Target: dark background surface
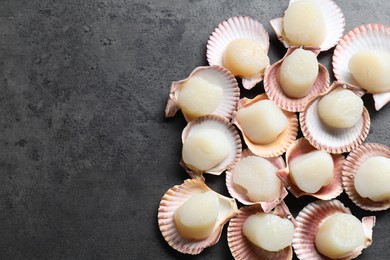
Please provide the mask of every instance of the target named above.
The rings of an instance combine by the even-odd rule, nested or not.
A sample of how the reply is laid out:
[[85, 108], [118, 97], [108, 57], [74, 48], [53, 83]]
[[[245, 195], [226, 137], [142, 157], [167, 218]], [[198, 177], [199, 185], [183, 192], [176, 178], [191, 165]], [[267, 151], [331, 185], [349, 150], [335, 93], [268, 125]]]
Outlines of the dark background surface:
[[[186, 123], [180, 113], [172, 119], [164, 119], [164, 110], [171, 82], [186, 78], [196, 66], [206, 65], [206, 43], [210, 34], [221, 21], [236, 15], [246, 15], [258, 19], [269, 33], [271, 44], [269, 55], [272, 63], [282, 58], [286, 50], [277, 40], [269, 24], [270, 19], [282, 16], [288, 1], [164, 0], [134, 0], [60, 1], [0, 0], [0, 259], [183, 259], [187, 257], [170, 248], [161, 235], [157, 223], [157, 211], [160, 199], [169, 188], [189, 177], [179, 165], [181, 149], [181, 132]], [[351, 29], [364, 23], [382, 23], [390, 26], [390, 4], [386, 1], [366, 1], [336, 1], [346, 17], [346, 33]], [[372, 213], [358, 209], [344, 193], [340, 198], [358, 217], [373, 214], [377, 217], [372, 246], [364, 251], [359, 259], [390, 259], [390, 216], [388, 212]], [[371, 96], [365, 96], [364, 101], [370, 112], [372, 125], [367, 141], [389, 144], [389, 105], [377, 113], [374, 109]], [[189, 259], [232, 259], [226, 243], [226, 226], [218, 244]], [[289, 195], [286, 202], [295, 216], [308, 202], [315, 200], [309, 197], [296, 199]], [[206, 183], [220, 193], [227, 194], [223, 175], [218, 177], [206, 176]], [[320, 55], [320, 61], [330, 69], [332, 49]], [[264, 91], [260, 83], [255, 90], [241, 92], [248, 98]]]

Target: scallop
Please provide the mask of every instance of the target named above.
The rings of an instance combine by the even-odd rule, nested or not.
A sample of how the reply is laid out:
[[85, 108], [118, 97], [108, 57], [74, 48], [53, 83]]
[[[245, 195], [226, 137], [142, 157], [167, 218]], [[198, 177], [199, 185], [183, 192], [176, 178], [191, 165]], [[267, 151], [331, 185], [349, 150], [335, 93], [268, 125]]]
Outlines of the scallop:
[[[260, 205], [247, 206], [240, 208], [239, 213], [230, 220], [228, 227], [228, 245], [233, 256], [236, 260], [253, 259], [264, 259], [287, 260], [292, 259], [293, 253], [291, 245], [292, 235], [291, 231], [295, 228], [295, 221], [283, 200], [281, 203], [277, 205], [273, 211], [266, 213], [261, 209]], [[278, 245], [264, 245], [268, 250], [258, 246], [254, 243], [250, 241], [244, 233], [244, 229], [245, 223], [248, 223], [248, 219], [252, 218], [257, 215], [269, 219], [274, 223], [280, 222], [283, 226], [280, 228], [274, 228], [270, 235], [266, 224], [257, 228], [262, 228], [261, 233], [266, 234], [268, 233], [268, 237], [261, 243], [262, 237], [258, 238], [260, 245], [278, 240], [279, 248], [284, 247], [277, 251], [271, 251], [268, 249], [273, 249]]]
[[233, 167], [239, 161], [242, 150], [241, 140], [237, 130], [228, 120], [220, 116], [214, 115], [208, 115], [189, 122], [182, 132], [182, 140], [183, 144], [181, 164], [192, 178], [197, 178], [204, 179], [203, 174], [207, 173], [215, 175], [219, 175], [224, 171]]
[[249, 89], [253, 88], [256, 84], [262, 81], [265, 70], [269, 65], [269, 58], [267, 54], [269, 47], [269, 37], [262, 24], [258, 21], [250, 17], [244, 16], [236, 16], [228, 19], [219, 24], [210, 36], [207, 45], [207, 60], [210, 65], [216, 65], [224, 67], [230, 70], [234, 75], [242, 78], [242, 83], [244, 88]]
[[[321, 99], [322, 99], [334, 91], [345, 90], [350, 90], [360, 97], [364, 94], [361, 89], [338, 82], [334, 82], [327, 92], [315, 98], [311, 99], [305, 107], [304, 111], [300, 113], [300, 119], [302, 132], [304, 136], [316, 149], [325, 151], [329, 153], [333, 153], [338, 154], [348, 152], [362, 144], [368, 134], [370, 126], [370, 118], [367, 110], [363, 105], [363, 111], [360, 119], [358, 118], [357, 122], [352, 127], [344, 128], [337, 128], [329, 126], [324, 120], [320, 118], [318, 109]], [[349, 108], [347, 106], [344, 114], [342, 110], [341, 114], [348, 118], [348, 112]], [[347, 105], [347, 103], [335, 103], [341, 107]]]
[[[304, 1], [290, 0], [289, 7], [299, 2], [310, 2], [309, 4], [314, 6], [312, 11], [310, 12], [303, 13], [298, 10], [297, 15], [297, 23], [303, 25], [298, 27], [298, 29], [306, 28], [308, 24], [310, 27], [300, 33], [307, 34], [302, 37], [303, 39], [314, 36], [318, 38], [324, 37], [325, 38], [316, 44], [316, 40], [315, 39], [314, 44], [309, 42], [305, 45], [305, 41], [298, 42], [292, 41], [287, 37], [284, 26], [284, 18], [271, 19], [270, 23], [279, 39], [286, 48], [293, 46], [317, 47], [321, 51], [325, 51], [330, 49], [336, 45], [342, 37], [345, 29], [345, 18], [340, 8], [332, 0], [320, 0]], [[319, 31], [314, 25], [313, 27], [313, 21], [316, 24], [324, 24]], [[318, 17], [322, 15], [317, 15], [318, 12], [322, 13], [323, 20], [322, 22]], [[326, 35], [315, 35], [322, 31], [326, 31]]]
[[202, 116], [213, 114], [222, 116], [230, 120], [235, 109], [240, 95], [238, 84], [234, 76], [227, 70], [222, 67], [216, 66], [202, 66], [193, 70], [189, 77], [183, 80], [173, 82], [171, 88], [165, 112], [165, 117], [172, 117], [176, 114], [178, 110], [181, 110], [187, 122]]
[[[390, 27], [382, 24], [365, 24], [353, 29], [344, 36], [336, 47], [332, 58], [332, 62], [334, 74], [337, 80], [355, 86], [362, 88], [373, 94], [376, 110], [380, 109], [390, 101], [390, 88], [388, 71], [390, 66], [388, 59], [383, 58], [390, 55]], [[378, 87], [374, 89], [369, 86], [371, 82]], [[361, 71], [367, 71], [367, 73], [361, 73]], [[362, 76], [368, 76], [363, 79]], [[359, 67], [359, 64], [364, 65]], [[355, 70], [355, 77], [353, 73]], [[350, 64], [352, 59], [352, 65]]]
[[[252, 153], [249, 149], [245, 149], [242, 153], [240, 161], [235, 167], [227, 171], [226, 172], [226, 186], [231, 196], [243, 204], [246, 205], [260, 204], [262, 209], [266, 213], [270, 211], [286, 197], [288, 193], [280, 180], [276, 175], [276, 171], [285, 167], [285, 162], [281, 156], [268, 158], [262, 158]], [[241, 175], [239, 179], [234, 177], [240, 175]]]
[[286, 159], [287, 167], [278, 171], [277, 174], [283, 181], [285, 185], [294, 196], [299, 197], [305, 195], [312, 196], [322, 200], [329, 200], [335, 198], [343, 192], [341, 173], [344, 161], [344, 156], [340, 154], [330, 154], [326, 152], [318, 150], [311, 145], [306, 139], [302, 137], [293, 143], [286, 152]]
[[[245, 142], [251, 152], [262, 157], [276, 157], [282, 155], [293, 142], [296, 139], [298, 131], [298, 121], [295, 113], [286, 111], [279, 108], [270, 100], [266, 94], [261, 94], [252, 99], [244, 98], [239, 100], [237, 110], [234, 114], [232, 121], [241, 131]], [[255, 120], [250, 116], [255, 115]], [[258, 116], [260, 111], [262, 116]], [[240, 118], [240, 113], [242, 114]]]
[[[217, 243], [221, 235], [224, 224], [228, 222], [230, 218], [236, 215], [238, 211], [236, 203], [234, 199], [223, 196], [211, 190], [203, 181], [196, 179], [186, 179], [183, 184], [172, 187], [165, 193], [160, 202], [158, 210], [158, 222], [159, 228], [164, 238], [169, 245], [176, 250], [182, 253], [195, 255], [201, 253], [204, 249]], [[217, 209], [215, 213], [215, 208], [211, 209], [211, 213], [206, 209], [199, 209], [199, 201], [208, 205], [217, 205]], [[189, 219], [194, 209], [199, 214], [192, 214], [195, 219]], [[203, 235], [195, 237], [190, 237], [194, 233]], [[186, 228], [190, 230], [190, 236], [185, 231]], [[204, 214], [205, 219], [198, 220], [197, 217], [201, 218]], [[207, 228], [209, 234], [204, 235]], [[207, 201], [207, 197], [212, 198]], [[193, 223], [198, 221], [198, 224]], [[216, 215], [211, 217], [209, 215]]]
[[[343, 186], [350, 199], [357, 205], [365, 210], [376, 211], [386, 210], [386, 209], [390, 208], [389, 187], [388, 179], [390, 178], [388, 169], [390, 162], [390, 148], [383, 144], [375, 143], [365, 143], [353, 151], [348, 155], [344, 164], [342, 172]], [[364, 176], [365, 173], [360, 173], [360, 181], [357, 177], [359, 170], [363, 170], [362, 166], [366, 163], [369, 163], [364, 167], [369, 167], [369, 176]], [[360, 182], [364, 181], [364, 188], [368, 190], [359, 190], [359, 186], [356, 188], [357, 181]], [[375, 159], [370, 164], [369, 160], [371, 159]], [[382, 163], [384, 167], [381, 167]]]
[[317, 61], [318, 65], [317, 75], [313, 78], [312, 82], [308, 82], [306, 76], [302, 77], [298, 77], [299, 75], [304, 73], [302, 69], [307, 68], [306, 64], [301, 64], [301, 66], [296, 66], [296, 59], [301, 60], [298, 56], [291, 61], [291, 68], [285, 68], [293, 74], [295, 70], [295, 76], [300, 80], [294, 84], [291, 88], [296, 89], [303, 85], [309, 85], [301, 87], [306, 89], [304, 90], [298, 91], [299, 97], [293, 97], [284, 90], [281, 78], [282, 67], [288, 62], [290, 58], [293, 58], [291, 54], [299, 52], [310, 52], [317, 56], [319, 51], [315, 49], [306, 49], [294, 47], [289, 47], [284, 57], [276, 63], [272, 64], [265, 74], [264, 79], [264, 89], [270, 99], [283, 109], [292, 112], [301, 112], [310, 99], [325, 92], [329, 88], [330, 80], [329, 74], [325, 66], [324, 66]]
[[355, 258], [361, 254], [362, 250], [371, 245], [372, 241], [372, 229], [375, 224], [375, 216], [363, 217], [361, 221], [352, 215], [351, 211], [347, 208], [338, 200], [328, 200], [326, 201], [316, 201], [309, 204], [300, 211], [296, 219], [296, 228], [292, 245], [298, 258], [302, 260], [340, 259], [346, 260]]

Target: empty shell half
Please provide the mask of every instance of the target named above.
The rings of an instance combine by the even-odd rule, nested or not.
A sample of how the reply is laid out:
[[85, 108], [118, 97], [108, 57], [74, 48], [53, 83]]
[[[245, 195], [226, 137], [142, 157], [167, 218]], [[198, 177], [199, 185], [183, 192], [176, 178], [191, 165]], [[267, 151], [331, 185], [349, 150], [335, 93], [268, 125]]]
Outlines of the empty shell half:
[[[293, 112], [298, 112], [302, 111], [309, 100], [313, 97], [325, 92], [329, 87], [330, 81], [329, 74], [325, 66], [319, 63], [316, 58], [318, 51], [314, 49], [306, 49], [294, 47], [290, 47], [287, 51], [286, 55], [280, 60], [272, 65], [266, 71], [264, 79], [264, 88], [269, 98], [277, 104], [282, 109]], [[298, 67], [297, 62], [301, 62]]]
[[281, 156], [277, 157], [265, 158], [260, 157], [245, 149], [242, 153], [240, 161], [235, 166], [226, 172], [226, 182], [227, 188], [231, 196], [245, 205], [260, 204], [264, 212], [269, 212], [287, 196], [287, 191], [279, 178], [276, 174], [277, 170], [285, 167], [285, 162]]
[[244, 88], [250, 89], [262, 80], [265, 70], [269, 65], [268, 48], [269, 50], [269, 37], [262, 24], [258, 21], [252, 18], [244, 16], [236, 16], [228, 19], [219, 24], [210, 36], [207, 45], [207, 59], [210, 65], [216, 65], [224, 67], [231, 71], [236, 76], [241, 77]]
[[[295, 222], [286, 205], [282, 202], [278, 204], [272, 212], [264, 213], [259, 205], [248, 206], [240, 208], [239, 213], [230, 220], [228, 227], [228, 245], [233, 256], [236, 260], [253, 259], [264, 260], [262, 259], [291, 260], [293, 255], [291, 243], [295, 226]], [[257, 233], [258, 237], [250, 233]], [[272, 221], [272, 225], [268, 222], [266, 221]], [[258, 220], [259, 224], [256, 223]]]
[[283, 17], [274, 19], [270, 21], [271, 25], [279, 39], [283, 43], [286, 48], [293, 46], [317, 47], [321, 51], [329, 50], [337, 44], [343, 35], [345, 27], [345, 18], [340, 8], [336, 5], [334, 1], [328, 0], [291, 0], [288, 8], [285, 12]]
[[341, 174], [344, 160], [344, 156], [340, 154], [330, 154], [324, 151], [317, 150], [304, 138], [299, 138], [286, 152], [286, 159], [287, 167], [278, 171], [277, 173], [294, 196], [299, 197], [303, 195], [309, 195], [323, 200], [327, 200], [335, 198], [342, 193], [343, 189], [341, 180], [342, 180]]
[[376, 143], [366, 143], [350, 152], [344, 164], [342, 174], [344, 189], [353, 202], [360, 207], [366, 210], [375, 211], [390, 209], [390, 156], [390, 148], [385, 145]]
[[296, 114], [279, 108], [275, 103], [268, 99], [267, 94], [261, 94], [252, 99], [244, 98], [239, 100], [236, 113], [235, 111], [234, 113], [232, 121], [241, 131], [245, 142], [251, 152], [262, 157], [276, 157], [282, 155], [295, 140], [298, 132], [298, 122]]
[[188, 123], [182, 133], [182, 143], [183, 143], [181, 164], [192, 178], [198, 178], [203, 179], [203, 173], [207, 173], [215, 175], [219, 175], [224, 171], [231, 168], [239, 161], [242, 150], [241, 140], [237, 130], [228, 120], [220, 116], [214, 115], [201, 117]]
[[363, 249], [368, 247], [372, 242], [372, 229], [375, 224], [375, 216], [363, 217], [362, 222], [351, 214], [350, 210], [343, 205], [339, 200], [331, 200], [329, 201], [316, 201], [309, 204], [300, 211], [296, 219], [296, 228], [292, 245], [297, 256], [301, 260], [309, 260], [340, 259], [345, 260], [355, 258], [360, 255]]
[[352, 85], [362, 88], [373, 94], [376, 110], [378, 110], [390, 101], [390, 76], [388, 72], [390, 69], [390, 27], [380, 24], [365, 24], [353, 29], [349, 33], [344, 36], [336, 47], [332, 58], [332, 62], [334, 74], [337, 80]]
[[[369, 114], [361, 99], [363, 92], [358, 88], [337, 82], [334, 82], [327, 92], [309, 101], [303, 112], [300, 113], [300, 120], [302, 132], [305, 138], [317, 149], [325, 151], [329, 153], [341, 153], [348, 152], [362, 144], [368, 135], [370, 124], [370, 119]], [[351, 110], [350, 101], [356, 103], [356, 109]]]
[[198, 67], [192, 71], [189, 77], [183, 80], [173, 82], [171, 88], [165, 112], [165, 116], [170, 117], [174, 116], [178, 110], [181, 110], [187, 122], [206, 115], [213, 114], [222, 116], [230, 120], [235, 109], [240, 95], [238, 84], [234, 76], [227, 70], [222, 67], [216, 66], [205, 66], [203, 67]]
[[[183, 184], [174, 186], [167, 191], [160, 202], [158, 212], [158, 220], [159, 228], [164, 238], [172, 248], [182, 253], [195, 255], [200, 253], [204, 249], [217, 243], [220, 237], [224, 224], [238, 212], [237, 206], [235, 200], [221, 195], [213, 191], [200, 180], [192, 179], [186, 179]], [[207, 207], [202, 206], [207, 205]]]

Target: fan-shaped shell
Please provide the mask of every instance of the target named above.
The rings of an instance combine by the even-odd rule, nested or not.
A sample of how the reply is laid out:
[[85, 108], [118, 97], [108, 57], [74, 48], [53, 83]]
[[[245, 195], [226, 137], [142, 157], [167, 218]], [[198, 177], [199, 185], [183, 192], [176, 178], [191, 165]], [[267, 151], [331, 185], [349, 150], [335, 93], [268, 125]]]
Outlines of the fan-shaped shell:
[[319, 117], [317, 111], [317, 106], [320, 98], [333, 90], [337, 88], [346, 88], [353, 91], [359, 96], [362, 96], [363, 92], [358, 88], [341, 83], [335, 81], [327, 92], [308, 102], [303, 112], [300, 113], [301, 130], [306, 139], [317, 149], [325, 151], [329, 153], [341, 153], [348, 152], [362, 144], [368, 135], [370, 124], [370, 118], [367, 109], [364, 107], [361, 120], [358, 121], [353, 127], [344, 129], [334, 129], [325, 125]]
[[[244, 16], [235, 16], [237, 17], [232, 17], [220, 23], [212, 33], [209, 38], [207, 45], [207, 59], [210, 65], [214, 65], [223, 66], [223, 60], [222, 62], [223, 55], [229, 43], [236, 39], [250, 39], [256, 41], [266, 53], [268, 53], [269, 45], [269, 38], [268, 34], [260, 22], [250, 17]], [[248, 78], [242, 78], [242, 84], [247, 90], [252, 88], [263, 79], [263, 72], [260, 72]]]
[[359, 195], [356, 190], [354, 186], [354, 179], [357, 172], [361, 164], [366, 160], [371, 157], [376, 156], [382, 156], [390, 159], [390, 148], [385, 145], [376, 143], [366, 143], [351, 152], [347, 157], [343, 167], [342, 174], [343, 186], [350, 199], [357, 205], [362, 208], [366, 210], [375, 211], [385, 210], [390, 208], [390, 201], [377, 202], [373, 201], [368, 198], [364, 198]]
[[[280, 68], [283, 62], [297, 47], [289, 47], [284, 57], [280, 60], [270, 66], [267, 70], [265, 74], [264, 81], [264, 88], [270, 100], [274, 102], [281, 108], [288, 111], [293, 112], [298, 112], [302, 111], [309, 100], [314, 97], [325, 92], [329, 88], [330, 80], [329, 74], [325, 66], [319, 63], [319, 71], [317, 79], [311, 88], [310, 92], [306, 96], [302, 98], [292, 98], [288, 96], [284, 93], [279, 80]], [[318, 55], [318, 49], [309, 49]]]
[[[334, 214], [339, 213], [344, 213], [351, 214], [350, 210], [343, 205], [339, 200], [331, 200], [329, 201], [316, 201], [309, 204], [300, 211], [296, 219], [297, 226], [295, 231], [292, 245], [297, 256], [301, 260], [322, 260], [329, 259], [317, 251], [315, 244], [315, 237], [319, 227], [324, 220]], [[364, 217], [362, 220], [363, 227], [365, 232], [366, 238], [365, 244], [357, 248], [347, 256], [339, 259], [344, 260], [352, 259], [360, 255], [362, 250], [372, 244], [372, 229], [375, 224], [375, 219], [374, 215], [369, 217]]]
[[[334, 1], [330, 0], [314, 0], [320, 7], [323, 13], [327, 30], [327, 35], [325, 40], [319, 47], [320, 51], [326, 51], [330, 49], [336, 45], [342, 37], [344, 32], [345, 26], [345, 18], [341, 10]], [[288, 40], [284, 34], [283, 25], [283, 18], [271, 19], [270, 23], [276, 34], [285, 47], [287, 48], [291, 46]], [[291, 0], [290, 4], [295, 1], [297, 0]]]
[[[219, 115], [224, 117], [230, 120], [233, 112], [236, 108], [237, 103], [239, 99], [240, 93], [239, 89], [238, 84], [234, 76], [229, 71], [222, 67], [216, 66], [203, 66], [197, 68], [193, 70], [189, 77], [183, 80], [177, 81], [172, 82], [171, 88], [167, 104], [165, 110], [165, 117], [173, 117], [176, 113], [181, 107], [179, 102], [179, 98], [180, 92], [183, 87], [191, 78], [196, 77], [200, 77], [205, 80], [217, 86], [222, 88], [222, 97], [220, 102], [216, 109], [211, 114]], [[187, 122], [188, 122], [197, 118], [197, 116], [192, 115], [182, 111], [185, 118]]]
[[[267, 202], [259, 201], [255, 202], [250, 200], [247, 196], [245, 191], [240, 187], [233, 182], [234, 167], [227, 171], [226, 172], [226, 185], [230, 195], [237, 200], [243, 204], [246, 205], [260, 204], [262, 209], [266, 213], [270, 211], [286, 197], [288, 193], [284, 186], [281, 186], [280, 193], [279, 197], [272, 201]], [[276, 168], [281, 169], [285, 167], [285, 163], [282, 157], [280, 156], [278, 157], [264, 158], [273, 164]], [[248, 148], [242, 151], [241, 159], [251, 156], [257, 156], [252, 153]]]
[[[332, 63], [334, 74], [337, 80], [352, 85], [360, 87], [359, 83], [355, 80], [349, 70], [348, 65], [350, 58], [357, 52], [365, 50], [381, 50], [390, 53], [390, 27], [382, 24], [365, 24], [353, 29], [344, 36], [336, 47], [332, 59]], [[390, 92], [383, 93], [374, 93], [373, 97], [375, 101], [375, 107], [377, 111], [390, 101]]]
[[299, 197], [305, 195], [309, 195], [317, 198], [323, 200], [329, 200], [335, 198], [342, 193], [343, 189], [342, 184], [342, 169], [344, 161], [344, 156], [340, 154], [331, 154], [333, 161], [334, 165], [333, 178], [329, 185], [323, 187], [315, 193], [307, 193], [299, 189], [299, 188], [294, 182], [289, 175], [289, 169], [288, 164], [294, 159], [300, 156], [317, 150], [306, 139], [302, 137], [295, 142], [286, 152], [286, 159], [287, 167], [278, 171], [277, 173], [291, 193], [296, 197]]
[[221, 131], [227, 135], [228, 140], [231, 145], [231, 150], [226, 158], [221, 162], [217, 165], [211, 168], [204, 171], [200, 171], [189, 168], [182, 159], [180, 163], [185, 169], [192, 178], [197, 178], [204, 179], [203, 173], [207, 173], [215, 175], [220, 175], [224, 171], [233, 167], [239, 160], [241, 155], [242, 149], [241, 139], [236, 128], [226, 119], [220, 116], [214, 115], [207, 116], [201, 117], [188, 123], [186, 127], [183, 129], [182, 136], [182, 142], [184, 143], [187, 137], [193, 133], [197, 131], [201, 131], [203, 129], [215, 129]]
[[222, 229], [225, 223], [238, 212], [237, 206], [234, 199], [225, 197], [217, 193], [220, 203], [220, 210], [215, 228], [211, 235], [207, 238], [203, 240], [193, 240], [182, 237], [178, 232], [176, 228], [173, 216], [176, 209], [180, 207], [182, 204], [193, 196], [200, 193], [206, 192], [212, 190], [200, 180], [194, 179], [187, 179], [183, 184], [174, 186], [167, 191], [160, 202], [158, 212], [158, 220], [159, 228], [164, 238], [171, 247], [182, 253], [195, 255], [201, 253], [205, 247], [209, 247], [217, 243], [221, 235]]

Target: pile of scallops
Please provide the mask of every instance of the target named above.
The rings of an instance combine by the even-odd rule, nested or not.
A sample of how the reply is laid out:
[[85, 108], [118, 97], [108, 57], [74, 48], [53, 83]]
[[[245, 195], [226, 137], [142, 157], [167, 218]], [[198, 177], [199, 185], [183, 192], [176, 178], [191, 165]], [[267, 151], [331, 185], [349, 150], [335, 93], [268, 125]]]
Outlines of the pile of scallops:
[[[344, 35], [345, 19], [339, 7], [332, 0], [291, 0], [284, 17], [271, 20], [272, 28], [287, 50], [283, 58], [271, 65], [268, 55], [269, 36], [260, 22], [252, 18], [243, 16], [233, 17], [219, 24], [210, 36], [207, 45], [207, 58], [209, 65], [195, 68], [188, 78], [172, 83], [165, 112], [166, 117], [172, 117], [180, 110], [188, 124], [182, 131], [182, 159], [180, 163], [190, 176], [184, 182], [169, 189], [162, 198], [158, 210], [158, 224], [163, 237], [172, 248], [185, 254], [197, 254], [218, 242], [223, 228], [227, 223], [227, 241], [234, 259], [292, 259], [294, 251], [298, 259], [353, 259], [372, 243], [372, 231], [376, 217], [370, 216], [359, 219], [336, 198], [344, 191], [356, 205], [367, 211], [380, 211], [390, 208], [390, 148], [380, 143], [364, 143], [370, 129], [370, 116], [362, 100], [363, 95], [372, 93], [377, 111], [390, 100], [390, 28], [380, 24], [365, 24]], [[297, 198], [304, 195], [318, 198], [301, 210], [294, 218], [283, 200], [289, 192]], [[225, 172], [226, 186], [231, 197], [222, 196], [207, 186], [204, 174], [220, 175]], [[334, 47], [332, 65], [336, 81], [331, 83], [327, 68], [318, 62], [317, 55]], [[251, 89], [262, 81], [265, 92], [251, 99], [240, 96], [240, 88]], [[303, 136], [297, 139], [299, 128]]]

